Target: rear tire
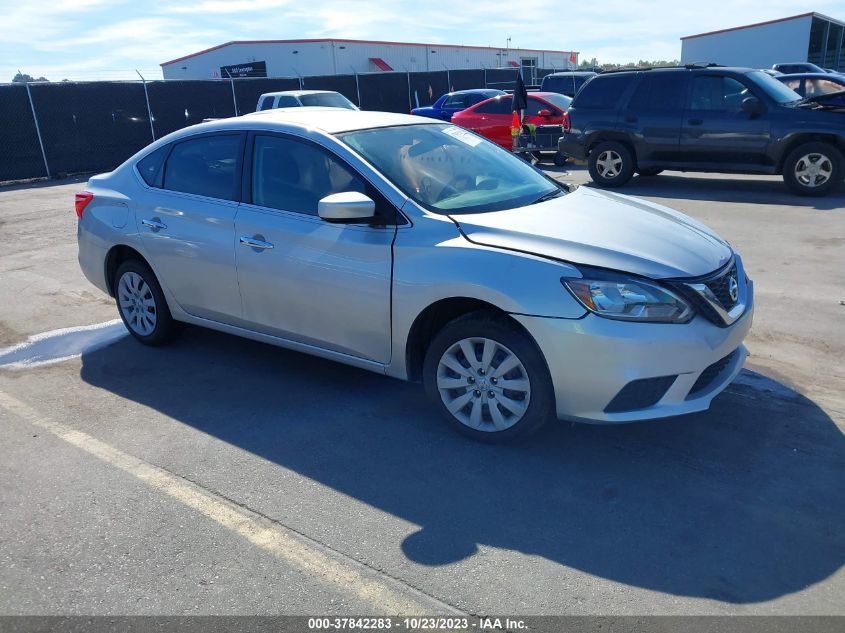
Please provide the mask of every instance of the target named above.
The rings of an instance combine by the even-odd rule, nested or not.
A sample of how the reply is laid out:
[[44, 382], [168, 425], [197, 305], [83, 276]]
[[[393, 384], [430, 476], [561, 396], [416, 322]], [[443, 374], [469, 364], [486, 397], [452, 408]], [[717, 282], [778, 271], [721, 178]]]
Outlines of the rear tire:
[[565, 165], [568, 159], [567, 155], [560, 152], [556, 152], [554, 156], [553, 161], [556, 166], [561, 166]]
[[786, 185], [792, 193], [803, 196], [823, 196], [829, 194], [841, 184], [843, 179], [843, 158], [841, 153], [835, 146], [822, 142], [808, 142], [797, 147], [787, 156], [783, 166], [783, 178]]
[[535, 432], [552, 417], [555, 407], [554, 390], [545, 360], [533, 340], [512, 322], [496, 313], [480, 311], [457, 318], [442, 328], [429, 345], [423, 365], [423, 380], [426, 393], [456, 431], [475, 440], [493, 443], [502, 443], [524, 438]]
[[588, 167], [591, 178], [598, 185], [609, 188], [622, 186], [630, 180], [635, 170], [635, 161], [632, 153], [626, 145], [616, 141], [604, 141], [593, 148], [588, 159]]
[[145, 345], [156, 346], [164, 345], [172, 340], [179, 331], [181, 325], [173, 319], [159, 283], [150, 267], [144, 262], [137, 260], [127, 260], [119, 266], [114, 277], [113, 293], [120, 316], [132, 336]]

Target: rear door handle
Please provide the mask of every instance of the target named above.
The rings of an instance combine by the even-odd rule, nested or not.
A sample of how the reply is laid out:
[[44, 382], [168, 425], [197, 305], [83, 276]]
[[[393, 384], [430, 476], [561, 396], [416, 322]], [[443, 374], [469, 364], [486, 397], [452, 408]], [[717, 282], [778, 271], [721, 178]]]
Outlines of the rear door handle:
[[247, 246], [254, 249], [264, 250], [273, 249], [274, 245], [262, 239], [259, 239], [260, 236], [252, 237], [244, 236], [240, 236], [239, 240], [241, 245]]
[[162, 230], [167, 228], [167, 225], [162, 222], [159, 218], [154, 218], [149, 220], [145, 219], [141, 219], [141, 224], [146, 227], [154, 231]]
[[697, 126], [698, 125], [702, 125], [704, 120], [700, 119], [689, 119], [688, 122], [689, 125]]

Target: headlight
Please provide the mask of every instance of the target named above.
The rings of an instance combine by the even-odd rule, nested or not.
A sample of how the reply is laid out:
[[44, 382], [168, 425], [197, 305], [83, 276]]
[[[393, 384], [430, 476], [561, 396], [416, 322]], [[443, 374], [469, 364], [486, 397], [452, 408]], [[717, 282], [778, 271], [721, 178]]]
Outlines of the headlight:
[[562, 278], [561, 282], [587, 309], [602, 317], [621, 320], [668, 323], [686, 323], [693, 317], [693, 310], [683, 299], [668, 289], [655, 282], [618, 273], [593, 269], [582, 269], [584, 277], [580, 279]]

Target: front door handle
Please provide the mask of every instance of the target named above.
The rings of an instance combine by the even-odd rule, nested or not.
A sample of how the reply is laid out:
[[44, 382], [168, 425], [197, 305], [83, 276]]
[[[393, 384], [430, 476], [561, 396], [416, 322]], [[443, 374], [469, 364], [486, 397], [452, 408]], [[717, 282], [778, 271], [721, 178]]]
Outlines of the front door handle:
[[154, 231], [162, 230], [167, 228], [167, 225], [163, 223], [158, 217], [149, 220], [145, 219], [141, 219], [141, 224], [146, 227]]
[[247, 237], [249, 236], [240, 236], [239, 240], [241, 245], [247, 246], [254, 249], [262, 250], [273, 249], [274, 245], [260, 238], [263, 236]]

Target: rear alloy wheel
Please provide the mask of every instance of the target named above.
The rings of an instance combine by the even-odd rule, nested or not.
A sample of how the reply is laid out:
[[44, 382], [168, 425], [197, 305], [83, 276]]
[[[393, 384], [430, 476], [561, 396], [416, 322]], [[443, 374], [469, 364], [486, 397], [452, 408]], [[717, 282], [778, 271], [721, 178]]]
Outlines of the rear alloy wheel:
[[621, 186], [628, 182], [634, 173], [634, 160], [631, 152], [624, 144], [614, 141], [607, 141], [599, 144], [591, 151], [588, 160], [588, 167], [592, 180], [601, 186], [610, 187], [616, 187]]
[[508, 441], [534, 432], [552, 415], [554, 399], [551, 383], [545, 363], [532, 341], [516, 327], [500, 317], [476, 313], [455, 320], [445, 326], [432, 342], [426, 355], [423, 374], [427, 393], [436, 403], [454, 428], [465, 435], [487, 442]]
[[788, 188], [794, 193], [805, 196], [819, 196], [826, 195], [838, 186], [843, 179], [843, 159], [841, 153], [832, 145], [821, 142], [811, 142], [798, 147], [789, 154], [784, 163], [783, 172], [783, 179]]
[[147, 345], [156, 346], [169, 342], [178, 331], [178, 323], [172, 318], [160, 286], [152, 271], [145, 263], [135, 260], [129, 260], [120, 265], [115, 275], [113, 292], [120, 315], [129, 332], [138, 340]]

